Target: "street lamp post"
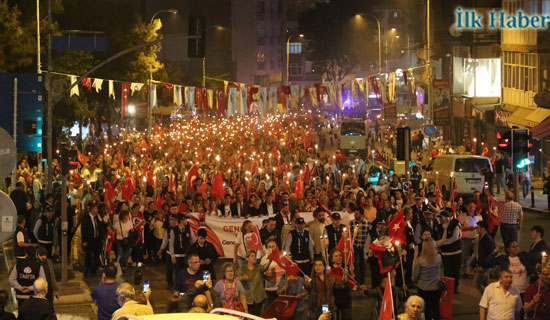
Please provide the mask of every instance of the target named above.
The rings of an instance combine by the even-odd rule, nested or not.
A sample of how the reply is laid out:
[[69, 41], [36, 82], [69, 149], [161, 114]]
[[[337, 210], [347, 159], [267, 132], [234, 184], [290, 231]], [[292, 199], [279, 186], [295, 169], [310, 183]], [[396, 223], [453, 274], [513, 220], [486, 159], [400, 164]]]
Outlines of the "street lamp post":
[[[205, 88], [206, 84], [206, 54], [205, 52], [205, 57], [202, 58], [202, 88]], [[204, 36], [205, 45], [206, 47], [206, 35], [209, 30], [214, 29], [218, 30], [222, 30], [226, 29], [226, 27], [219, 25], [215, 25], [205, 28], [203, 38]]]
[[[289, 79], [288, 81], [289, 75], [289, 47], [291, 38], [295, 35], [293, 34], [292, 34], [287, 38], [286, 45], [286, 60], [285, 73], [286, 77], [285, 78], [285, 85], [288, 85], [289, 83]], [[302, 38], [305, 36], [303, 34], [299, 34], [299, 37]]]
[[[152, 125], [152, 110], [151, 91], [150, 93], [151, 87], [152, 82], [153, 84], [153, 78], [152, 71], [150, 68], [149, 73], [148, 88], [149, 92], [148, 97], [148, 114], [147, 118], [148, 126], [148, 131], [149, 135], [151, 133]], [[155, 18], [158, 14], [165, 13], [177, 14], [179, 10], [173, 9], [166, 9], [164, 10], [160, 10], [155, 13], [151, 18], [150, 23], [151, 24], [154, 22]]]
[[379, 74], [383, 73], [382, 72], [382, 57], [381, 59], [382, 54], [381, 31], [381, 26], [380, 21], [377, 17], [372, 15], [368, 15], [364, 13], [359, 13], [356, 15], [360, 16], [373, 18], [377, 23], [378, 33], [378, 50]]

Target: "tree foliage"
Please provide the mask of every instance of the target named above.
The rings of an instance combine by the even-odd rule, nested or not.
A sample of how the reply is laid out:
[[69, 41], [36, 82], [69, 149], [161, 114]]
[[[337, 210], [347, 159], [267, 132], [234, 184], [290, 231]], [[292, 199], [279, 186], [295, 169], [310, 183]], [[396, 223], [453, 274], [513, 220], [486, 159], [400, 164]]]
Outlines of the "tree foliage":
[[0, 29], [0, 72], [6, 72], [13, 71], [19, 68], [33, 65], [33, 55], [36, 55], [36, 37], [29, 37], [30, 27], [22, 24], [21, 19], [21, 12], [16, 5], [10, 6], [7, 0], [0, 0]]

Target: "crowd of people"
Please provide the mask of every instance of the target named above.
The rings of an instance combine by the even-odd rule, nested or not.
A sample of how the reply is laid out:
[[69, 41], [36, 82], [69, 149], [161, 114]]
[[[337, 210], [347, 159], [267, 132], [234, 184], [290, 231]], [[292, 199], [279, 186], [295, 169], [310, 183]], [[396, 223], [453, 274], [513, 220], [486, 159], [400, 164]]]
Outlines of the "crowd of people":
[[[307, 114], [202, 121], [195, 120], [155, 126], [150, 134], [124, 128], [116, 138], [97, 134], [75, 143], [79, 150], [79, 166], [67, 174], [69, 250], [63, 254], [60, 249], [61, 183], [55, 182], [52, 194], [44, 191], [44, 176], [26, 159], [19, 164], [17, 181], [10, 195], [19, 215], [14, 236], [14, 250], [17, 262], [10, 276], [10, 283], [16, 290], [20, 310], [34, 297], [43, 295], [50, 304], [58, 293], [52, 263], [62, 254], [70, 255], [73, 263], [80, 263], [84, 277], [91, 278], [101, 275], [101, 284], [94, 288], [92, 295], [98, 306], [98, 319], [110, 319], [123, 314], [137, 315], [152, 314], [151, 290], [143, 291], [143, 272], [148, 264], [166, 264], [166, 284], [175, 294], [168, 304], [168, 312], [208, 312], [219, 306], [259, 316], [281, 293], [299, 298], [293, 319], [316, 319], [327, 316], [322, 307], [327, 306], [334, 319], [352, 319], [352, 290], [360, 290], [381, 300], [384, 283], [378, 259], [369, 244], [383, 242], [389, 235], [387, 226], [403, 212], [407, 240], [396, 252], [402, 255], [403, 269], [394, 269], [393, 285], [411, 296], [403, 308], [405, 319], [418, 319], [422, 310], [426, 319], [439, 319], [439, 298], [443, 289], [440, 273], [455, 280], [455, 293], [459, 294], [461, 277], [473, 277], [475, 285], [482, 295], [480, 306], [490, 320], [499, 312], [527, 312], [542, 320], [550, 316], [550, 305], [543, 304], [550, 274], [540, 253], [548, 251], [542, 226], [534, 226], [531, 231], [533, 244], [529, 252], [518, 252], [518, 231], [522, 226], [523, 212], [511, 191], [506, 192], [505, 201], [497, 201], [489, 189], [479, 190], [470, 195], [443, 197], [436, 186], [423, 184], [418, 166], [411, 176], [399, 176], [357, 156], [348, 156], [336, 149], [335, 124], [330, 118]], [[222, 255], [208, 239], [207, 225], [210, 216], [242, 220], [242, 227], [234, 239], [233, 261], [218, 261]], [[277, 250], [284, 251], [299, 267], [299, 274], [292, 274], [269, 257]], [[264, 217], [260, 232], [262, 249], [248, 249], [255, 230], [250, 217]], [[348, 260], [350, 252], [338, 246], [345, 234], [350, 235], [354, 261]], [[375, 150], [385, 135], [372, 134], [369, 148]], [[506, 249], [496, 248], [494, 239], [499, 229]], [[133, 283], [119, 283], [121, 274], [133, 272]], [[488, 284], [491, 273], [500, 271], [499, 285]], [[513, 296], [519, 291], [522, 300], [509, 304], [507, 291]], [[59, 162], [54, 162], [55, 181], [61, 181]], [[313, 221], [305, 221], [302, 212], [313, 212]], [[198, 225], [191, 218], [191, 213], [199, 215]]]

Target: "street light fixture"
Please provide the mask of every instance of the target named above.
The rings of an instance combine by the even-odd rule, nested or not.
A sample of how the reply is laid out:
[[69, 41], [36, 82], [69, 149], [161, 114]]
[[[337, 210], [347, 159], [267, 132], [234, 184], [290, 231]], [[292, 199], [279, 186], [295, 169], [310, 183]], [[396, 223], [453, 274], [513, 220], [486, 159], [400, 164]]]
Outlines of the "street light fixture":
[[357, 13], [355, 17], [360, 16], [367, 18], [367, 17], [375, 19], [377, 23], [378, 33], [378, 47], [379, 55], [378, 59], [379, 65], [379, 73], [383, 72], [382, 71], [382, 62], [381, 55], [382, 50], [381, 41], [381, 26], [380, 21], [377, 17], [372, 15], [368, 15], [364, 13]]
[[[292, 34], [287, 38], [286, 45], [286, 63], [285, 72], [286, 74], [285, 85], [288, 85], [289, 81], [288, 79], [289, 77], [289, 46], [291, 38], [297, 34]], [[298, 34], [299, 37], [302, 38], [305, 36], [302, 34]]]
[[178, 10], [174, 9], [168, 9], [164, 10], [161, 10], [155, 13], [152, 17], [150, 23], [153, 23], [154, 20], [157, 15], [161, 13], [166, 13], [177, 14], [178, 12]]

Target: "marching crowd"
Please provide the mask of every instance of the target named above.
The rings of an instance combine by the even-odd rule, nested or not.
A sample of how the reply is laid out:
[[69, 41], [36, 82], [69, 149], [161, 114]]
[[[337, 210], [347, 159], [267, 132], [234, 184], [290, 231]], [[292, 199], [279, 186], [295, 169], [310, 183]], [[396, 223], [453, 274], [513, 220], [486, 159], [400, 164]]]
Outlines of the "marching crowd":
[[[17, 181], [10, 194], [19, 214], [14, 235], [14, 250], [17, 262], [10, 276], [10, 283], [17, 293], [20, 318], [33, 319], [33, 311], [55, 315], [51, 301], [58, 295], [52, 260], [66, 253], [76, 263], [83, 252], [82, 270], [85, 277], [95, 277], [100, 267], [101, 282], [91, 293], [98, 306], [98, 319], [113, 319], [120, 315], [152, 315], [151, 294], [143, 280], [146, 265], [160, 263], [166, 264], [166, 282], [175, 294], [168, 303], [167, 312], [206, 312], [222, 307], [257, 315], [266, 314], [279, 295], [296, 297], [292, 319], [319, 319], [331, 314], [334, 319], [351, 319], [353, 289], [381, 299], [385, 275], [391, 271], [394, 286], [408, 298], [403, 307], [402, 319], [439, 319], [439, 301], [442, 290], [447, 290], [440, 276], [440, 270], [455, 281], [454, 292], [460, 295], [460, 278], [472, 276], [481, 296], [480, 313], [490, 319], [520, 319], [514, 314], [527, 313], [529, 319], [548, 319], [550, 315], [550, 268], [542, 254], [548, 251], [542, 226], [531, 228], [532, 243], [529, 252], [518, 252], [518, 235], [523, 219], [522, 209], [510, 191], [505, 192], [505, 201], [497, 201], [488, 188], [463, 197], [452, 194], [445, 200], [436, 186], [422, 184], [422, 170], [417, 167], [410, 176], [401, 177], [379, 169], [367, 160], [337, 152], [332, 154], [323, 151], [337, 143], [333, 121], [327, 117], [286, 115], [261, 119], [252, 117], [204, 122], [195, 120], [155, 127], [150, 135], [127, 129], [108, 139], [100, 135], [77, 141], [80, 165], [67, 175], [69, 251], [60, 253], [61, 184], [57, 182], [51, 194], [43, 191], [44, 178], [30, 159], [19, 163]], [[223, 254], [209, 239], [208, 220], [209, 216], [242, 219], [242, 227], [234, 240], [233, 261], [218, 261]], [[387, 267], [371, 244], [385, 246], [393, 260], [402, 261], [402, 267]], [[405, 238], [396, 244], [391, 231], [401, 220]], [[249, 217], [264, 217], [262, 227], [257, 231]], [[505, 248], [496, 247], [494, 240], [499, 228]], [[384, 135], [373, 134], [369, 137], [371, 149]], [[60, 181], [60, 168], [57, 162], [54, 168], [55, 181]], [[313, 221], [305, 221], [302, 212], [313, 212]], [[118, 283], [122, 273], [127, 281], [133, 272], [133, 282]], [[257, 234], [261, 240], [260, 248], [251, 245]], [[489, 284], [492, 273], [498, 273], [499, 281]], [[288, 266], [284, 257], [290, 258], [296, 265]], [[407, 180], [411, 186], [408, 190], [403, 187]]]

